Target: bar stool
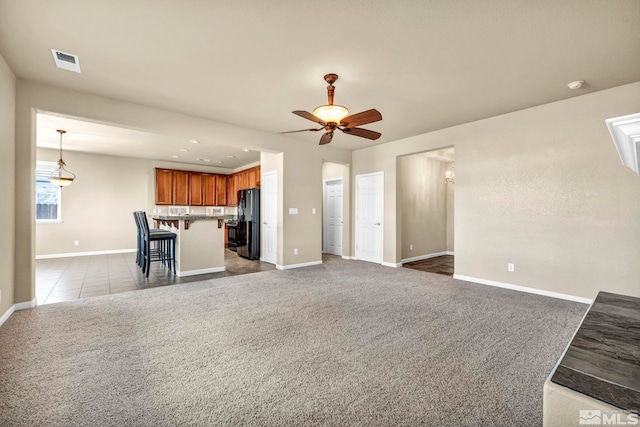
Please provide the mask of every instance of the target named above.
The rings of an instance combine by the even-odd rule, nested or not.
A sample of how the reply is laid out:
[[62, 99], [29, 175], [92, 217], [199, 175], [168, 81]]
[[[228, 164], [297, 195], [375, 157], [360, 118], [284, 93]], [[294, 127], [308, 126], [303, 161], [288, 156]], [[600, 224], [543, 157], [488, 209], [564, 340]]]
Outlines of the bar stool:
[[[145, 211], [138, 211], [133, 213], [136, 220], [136, 224], [139, 225], [139, 235], [138, 240], [139, 248], [136, 261], [147, 278], [149, 275], [150, 263], [156, 261], [160, 261], [176, 274], [175, 261], [175, 244], [177, 236], [176, 234], [167, 230], [149, 228], [147, 217]], [[151, 245], [155, 241], [155, 248]]]

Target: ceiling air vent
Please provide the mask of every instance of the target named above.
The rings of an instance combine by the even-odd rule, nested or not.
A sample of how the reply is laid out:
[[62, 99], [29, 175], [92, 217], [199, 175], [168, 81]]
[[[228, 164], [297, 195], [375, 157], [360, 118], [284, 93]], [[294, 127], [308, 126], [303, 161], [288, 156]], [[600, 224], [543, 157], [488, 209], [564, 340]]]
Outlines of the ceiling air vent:
[[63, 69], [79, 73], [81, 72], [79, 63], [79, 59], [77, 55], [72, 54], [53, 49], [52, 50], [54, 60], [57, 67]]

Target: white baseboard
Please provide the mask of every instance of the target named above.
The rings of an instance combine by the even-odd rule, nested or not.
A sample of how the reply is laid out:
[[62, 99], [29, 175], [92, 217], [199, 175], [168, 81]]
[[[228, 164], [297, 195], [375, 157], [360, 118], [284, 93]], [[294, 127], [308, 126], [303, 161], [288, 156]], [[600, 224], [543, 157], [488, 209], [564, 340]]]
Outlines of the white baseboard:
[[299, 268], [322, 264], [322, 263], [321, 259], [320, 261], [316, 261], [304, 263], [287, 265], [280, 265], [276, 264], [276, 269], [281, 270], [285, 270]]
[[382, 262], [381, 265], [384, 266], [396, 268], [398, 268], [402, 266], [402, 263], [396, 263]]
[[457, 280], [461, 280], [480, 284], [492, 286], [514, 290], [529, 293], [551, 297], [566, 300], [588, 304], [592, 304], [593, 299], [586, 298], [549, 291], [533, 288], [521, 286], [499, 282], [462, 275], [454, 274], [453, 278]]
[[344, 255], [343, 254], [342, 259], [347, 260], [354, 260], [355, 258], [350, 256], [346, 256]]
[[453, 251], [447, 251], [446, 250], [445, 255], [448, 255], [455, 256], [455, 252]]
[[60, 258], [82, 256], [105, 255], [112, 254], [127, 253], [131, 253], [136, 252], [136, 249], [121, 249], [117, 250], [96, 251], [84, 252], [68, 253], [37, 255], [34, 259], [43, 259]]
[[36, 307], [37, 299], [35, 298], [31, 301], [23, 302], [21, 303], [17, 303], [11, 306], [0, 318], [0, 327], [15, 311], [22, 310]]
[[410, 262], [422, 260], [441, 256], [448, 255], [454, 255], [454, 252], [446, 251], [442, 251], [444, 252], [440, 252], [423, 255], [402, 259], [401, 262], [402, 264]]
[[220, 272], [224, 272], [225, 271], [225, 267], [223, 265], [222, 267], [218, 267], [203, 269], [196, 270], [182, 271], [176, 270], [176, 275], [179, 277], [184, 277], [204, 274]]

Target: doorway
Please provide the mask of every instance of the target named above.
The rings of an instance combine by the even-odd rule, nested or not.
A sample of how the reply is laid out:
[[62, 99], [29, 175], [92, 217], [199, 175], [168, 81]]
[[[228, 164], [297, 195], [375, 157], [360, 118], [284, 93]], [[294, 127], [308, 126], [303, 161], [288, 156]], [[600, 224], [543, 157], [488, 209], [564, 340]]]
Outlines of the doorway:
[[261, 253], [261, 261], [273, 264], [277, 264], [277, 228], [278, 182], [278, 171], [274, 171], [263, 174], [262, 179], [263, 214], [262, 229], [263, 245]]
[[340, 177], [339, 179], [325, 180], [324, 182], [323, 219], [323, 252], [330, 254], [342, 256], [343, 222], [343, 181]]
[[356, 259], [366, 261], [383, 264], [383, 212], [384, 172], [369, 173], [355, 176], [356, 208], [355, 216], [356, 222], [355, 236], [356, 242], [356, 246], [355, 251]]

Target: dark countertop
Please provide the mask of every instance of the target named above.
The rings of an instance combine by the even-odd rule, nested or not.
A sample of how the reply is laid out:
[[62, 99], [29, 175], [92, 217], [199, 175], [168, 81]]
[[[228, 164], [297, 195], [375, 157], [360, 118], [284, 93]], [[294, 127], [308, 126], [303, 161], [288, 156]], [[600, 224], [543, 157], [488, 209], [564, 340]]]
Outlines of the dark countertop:
[[180, 215], [153, 215], [151, 219], [164, 220], [211, 220], [216, 220], [220, 219], [227, 220], [235, 219], [235, 215], [216, 215], [194, 214], [184, 214]]
[[600, 292], [588, 312], [552, 376], [551, 381], [625, 410], [640, 413], [640, 298], [604, 292]]

